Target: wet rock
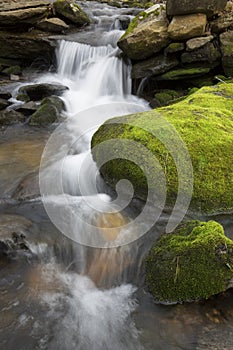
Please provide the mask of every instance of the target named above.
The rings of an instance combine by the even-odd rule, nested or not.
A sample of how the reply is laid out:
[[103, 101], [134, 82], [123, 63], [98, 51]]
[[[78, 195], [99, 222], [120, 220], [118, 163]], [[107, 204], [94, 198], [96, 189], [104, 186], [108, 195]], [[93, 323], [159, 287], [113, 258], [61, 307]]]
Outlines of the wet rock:
[[1, 111], [0, 112], [0, 126], [16, 124], [21, 122], [22, 123], [26, 121], [26, 119], [24, 115], [16, 111], [12, 110], [3, 110]]
[[38, 106], [34, 101], [31, 101], [26, 103], [22, 105], [21, 105], [15, 109], [16, 111], [21, 113], [27, 117], [34, 113], [37, 110]]
[[195, 14], [179, 16], [175, 16], [172, 20], [168, 27], [168, 31], [169, 37], [173, 40], [183, 40], [201, 36], [205, 33], [206, 23], [207, 25], [207, 19], [205, 14], [197, 13]]
[[3, 99], [7, 100], [11, 98], [12, 97], [11, 93], [6, 91], [7, 92], [2, 92], [4, 91], [0, 92], [0, 98]]
[[59, 84], [49, 84], [46, 83], [42, 84], [34, 84], [22, 86], [18, 91], [18, 94], [17, 99], [20, 99], [19, 96], [24, 95], [28, 96], [29, 100], [37, 101], [41, 100], [46, 97], [48, 97], [52, 95], [62, 95], [62, 93], [68, 89], [66, 86]]
[[58, 18], [48, 18], [50, 19], [45, 19], [37, 23], [36, 26], [39, 29], [48, 32], [62, 33], [68, 30], [69, 28], [69, 27], [65, 22]]
[[169, 43], [167, 28], [168, 28], [168, 21], [166, 17], [166, 14], [164, 5], [156, 5], [142, 12], [141, 12], [133, 19], [125, 33], [118, 42], [118, 45], [127, 56], [135, 60], [139, 60], [147, 58], [158, 52]]
[[61, 115], [61, 111], [62, 111], [64, 106], [63, 101], [58, 98], [59, 97], [53, 96], [55, 97], [51, 97], [43, 99], [40, 106], [38, 108], [36, 112], [32, 114], [32, 115], [29, 122], [30, 125], [39, 126], [46, 126], [51, 124], [57, 121]]
[[195, 221], [182, 223], [174, 232], [162, 236], [151, 249], [146, 260], [146, 284], [152, 294], [158, 302], [176, 302], [193, 301], [201, 299], [207, 299], [211, 296], [224, 291], [228, 288], [228, 281], [233, 277], [233, 272], [231, 268], [233, 261], [233, 241], [226, 237], [222, 226], [218, 223], [214, 221], [203, 222]]
[[0, 98], [0, 110], [2, 110], [8, 107], [11, 103], [4, 99]]
[[56, 45], [55, 42], [49, 40], [47, 34], [33, 30], [25, 33], [17, 33], [4, 31], [0, 31], [0, 58], [3, 59], [18, 61], [19, 65], [25, 66], [29, 65], [33, 62], [41, 59], [46, 65], [50, 66], [54, 59], [54, 53]]
[[158, 55], [158, 56], [153, 57], [138, 63], [137, 63], [132, 67], [131, 76], [133, 79], [137, 79], [151, 76], [155, 75], [159, 75], [166, 72], [179, 64], [179, 61], [175, 58], [177, 57], [171, 57], [162, 55]]
[[39, 181], [39, 176], [37, 172], [33, 172], [25, 177], [18, 185], [12, 196], [12, 198], [13, 198], [20, 201], [28, 200], [39, 197], [40, 196]]
[[50, 0], [31, 0], [27, 1], [23, 0], [11, 1], [5, 0], [1, 0], [0, 3], [0, 11], [11, 11], [19, 9], [24, 9], [33, 7], [37, 7], [46, 6], [50, 4]]
[[198, 337], [196, 348], [196, 350], [229, 350], [233, 349], [233, 329], [232, 324], [228, 322], [228, 323], [225, 322], [221, 324], [213, 324], [205, 325], [202, 329]]
[[222, 56], [222, 63], [225, 75], [229, 77], [233, 77], [233, 31], [228, 31], [226, 32], [221, 34], [220, 37], [220, 41]]
[[70, 23], [76, 24], [76, 25], [80, 26], [91, 23], [90, 22], [90, 20], [88, 16], [74, 1], [66, 0], [56, 0], [53, 4], [53, 8], [56, 15], [61, 18], [65, 20], [65, 22]]
[[181, 51], [183, 51], [185, 48], [185, 44], [183, 43], [172, 43], [170, 44], [165, 48], [164, 53], [166, 54], [175, 53]]
[[167, 0], [167, 13], [169, 16], [182, 15], [197, 13], [204, 13], [210, 16], [224, 9], [227, 3], [227, 0], [194, 0], [196, 1], [190, 0], [181, 0], [177, 1], [171, 0]]
[[190, 51], [198, 49], [202, 47], [208, 43], [213, 40], [214, 37], [212, 35], [208, 35], [210, 36], [195, 38], [191, 39], [186, 42], [186, 47], [187, 51]]
[[220, 63], [221, 58], [221, 54], [217, 47], [212, 43], [207, 43], [207, 44], [200, 48], [189, 52], [186, 52], [181, 55], [181, 59], [182, 63], [205, 62], [213, 63], [216, 62], [216, 61]]
[[126, 30], [128, 27], [130, 23], [130, 19], [129, 16], [121, 16], [118, 18], [116, 19], [118, 20], [120, 24], [120, 28], [123, 30]]

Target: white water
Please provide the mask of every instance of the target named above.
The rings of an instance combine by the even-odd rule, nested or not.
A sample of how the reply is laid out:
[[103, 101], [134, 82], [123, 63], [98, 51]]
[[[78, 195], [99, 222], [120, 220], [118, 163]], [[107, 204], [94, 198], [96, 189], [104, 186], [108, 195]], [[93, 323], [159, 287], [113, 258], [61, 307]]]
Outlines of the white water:
[[[128, 243], [137, 239], [137, 231], [119, 230], [116, 240], [105, 241], [98, 228], [93, 223], [101, 213], [114, 213], [119, 207], [112, 204], [111, 199], [107, 194], [97, 194], [96, 185], [97, 169], [90, 155], [90, 141], [95, 130], [108, 118], [148, 109], [147, 103], [131, 95], [130, 67], [120, 58], [116, 43], [123, 32], [119, 30], [106, 31], [106, 23], [109, 23], [109, 29], [118, 27], [112, 23], [116, 20], [115, 10], [108, 7], [104, 17], [98, 16], [98, 33], [101, 33], [100, 46], [96, 47], [71, 41], [59, 41], [57, 52], [57, 73], [45, 75], [39, 82], [59, 82], [70, 88], [63, 96], [67, 109], [65, 122], [51, 138], [44, 156], [41, 174], [41, 187], [44, 198], [44, 206], [55, 224], [65, 235], [80, 243], [95, 247], [116, 246]], [[90, 277], [72, 273], [60, 272], [58, 267], [53, 266], [54, 271], [50, 275], [51, 267], [44, 267], [51, 279], [56, 276], [65, 291], [44, 293], [42, 299], [48, 306], [48, 317], [54, 324], [55, 337], [48, 345], [48, 349], [109, 350], [141, 349], [136, 328], [131, 315], [136, 307], [134, 297], [135, 287], [127, 283], [127, 271], [133, 263], [136, 250], [132, 252], [129, 244], [119, 249], [115, 248], [92, 251], [92, 257], [88, 259], [82, 246], [77, 247], [76, 253], [81, 259], [80, 271]], [[102, 286], [114, 285], [109, 289], [99, 290], [95, 284]], [[65, 311], [58, 311], [61, 304], [65, 306]], [[86, 158], [90, 160], [86, 163], [82, 163]], [[121, 286], [113, 287], [119, 282]]]

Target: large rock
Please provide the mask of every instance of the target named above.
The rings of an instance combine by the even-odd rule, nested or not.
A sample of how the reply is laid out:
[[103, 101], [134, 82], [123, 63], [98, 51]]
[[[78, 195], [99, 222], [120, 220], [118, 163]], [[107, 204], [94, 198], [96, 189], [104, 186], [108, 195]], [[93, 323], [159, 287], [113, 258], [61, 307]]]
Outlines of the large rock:
[[165, 5], [155, 5], [147, 10], [140, 13], [133, 19], [125, 33], [118, 42], [118, 45], [127, 56], [135, 60], [139, 60], [147, 58], [158, 52], [163, 48], [169, 43], [167, 28], [168, 28], [168, 21], [166, 17]]
[[55, 14], [63, 19], [67, 22], [75, 24], [79, 26], [85, 25], [90, 23], [90, 20], [88, 16], [74, 1], [70, 0], [57, 0], [53, 3], [53, 7]]
[[171, 69], [179, 64], [179, 62], [176, 57], [172, 57], [166, 56], [162, 54], [148, 59], [133, 65], [131, 73], [131, 78], [136, 79], [162, 74]]
[[54, 54], [56, 43], [53, 41], [48, 40], [48, 38], [46, 34], [35, 31], [33, 31], [26, 33], [15, 33], [3, 31], [0, 31], [0, 58], [4, 58], [9, 59], [16, 60], [20, 63], [25, 66], [30, 64], [34, 61], [43, 60], [44, 63], [47, 62], [49, 66], [54, 60]]
[[0, 0], [0, 11], [12, 11], [20, 9], [34, 8], [36, 7], [47, 6], [52, 2], [49, 0], [28, 0], [30, 1], [20, 0], [15, 1], [13, 0]]
[[[124, 147], [124, 154], [130, 154], [135, 156], [135, 164], [143, 164], [145, 171], [150, 174], [153, 185], [152, 190], [158, 188], [159, 184], [157, 158], [166, 175], [167, 204], [172, 203], [177, 196], [177, 186], [178, 180], [176, 167], [172, 156], [167, 148], [171, 139], [168, 129], [161, 127], [161, 121], [158, 116], [163, 117], [173, 126], [186, 145], [192, 162], [194, 177], [194, 184], [190, 209], [204, 213], [212, 213], [229, 211], [233, 210], [233, 175], [232, 171], [233, 153], [233, 83], [223, 84], [202, 88], [182, 101], [163, 108], [113, 119], [101, 126], [92, 138], [92, 148], [98, 144], [100, 148], [93, 151], [93, 156], [98, 165], [105, 158], [105, 154], [113, 153], [114, 160], [110, 161], [102, 166], [100, 170], [106, 182], [113, 188], [120, 179], [127, 179], [134, 185], [135, 197], [147, 199], [147, 181], [142, 171], [133, 163], [122, 159], [121, 149], [118, 142], [115, 147], [114, 140], [135, 140], [139, 146], [143, 145], [153, 153], [149, 155], [142, 147], [135, 155], [135, 149]], [[165, 141], [164, 146], [153, 134], [159, 127]], [[112, 140], [111, 146], [103, 148], [105, 140]], [[186, 197], [186, 188], [183, 193]], [[147, 132], [148, 127], [151, 133]]]
[[49, 32], [61, 33], [66, 31], [70, 28], [69, 27], [65, 22], [58, 18], [48, 18], [50, 19], [45, 19], [37, 23], [36, 26], [39, 29], [44, 31]]
[[201, 36], [205, 33], [206, 23], [207, 25], [207, 19], [205, 14], [197, 13], [195, 14], [190, 15], [176, 16], [174, 17], [169, 25], [168, 30], [169, 37], [173, 40], [183, 40]]
[[227, 0], [194, 0], [196, 1], [190, 0], [180, 0], [176, 1], [172, 0], [167, 0], [167, 13], [169, 16], [182, 15], [197, 13], [204, 13], [210, 16], [224, 9], [227, 3]]
[[225, 75], [231, 77], [233, 77], [233, 31], [228, 31], [226, 32], [221, 34], [220, 36], [220, 40], [222, 55], [222, 63]]
[[233, 263], [233, 241], [226, 237], [222, 226], [214, 221], [205, 222], [191, 221], [183, 224], [172, 233], [162, 236], [151, 249], [146, 259], [146, 284], [149, 290], [158, 302], [169, 303], [189, 301], [193, 301], [201, 299], [206, 299], [227, 289], [230, 281], [233, 277], [233, 271], [231, 267]]
[[211, 32], [214, 33], [219, 34], [225, 31], [233, 29], [233, 7], [232, 5], [232, 9], [222, 12], [219, 17], [210, 22]]
[[33, 25], [46, 16], [47, 12], [47, 8], [46, 6], [42, 6], [42, 7], [20, 9], [12, 11], [0, 11], [0, 26], [3, 27], [17, 27], [21, 30], [25, 28], [33, 26]]
[[218, 48], [212, 43], [207, 43], [207, 44], [200, 48], [189, 52], [186, 52], [181, 55], [181, 59], [182, 63], [205, 62], [213, 63], [217, 62], [220, 63], [221, 58], [221, 54]]
[[39, 84], [35, 84], [25, 85], [19, 88], [18, 92], [18, 96], [20, 95], [24, 95], [28, 96], [29, 100], [36, 101], [42, 100], [43, 98], [48, 97], [52, 95], [58, 95], [56, 96], [62, 95], [62, 93], [68, 89], [66, 86], [59, 84], [55, 84], [41, 83]]

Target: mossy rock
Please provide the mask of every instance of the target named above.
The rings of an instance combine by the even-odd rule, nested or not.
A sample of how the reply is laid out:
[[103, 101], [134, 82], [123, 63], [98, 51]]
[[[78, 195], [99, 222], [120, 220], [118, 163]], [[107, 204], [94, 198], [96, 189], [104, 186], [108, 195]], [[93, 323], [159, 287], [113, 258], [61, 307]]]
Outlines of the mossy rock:
[[13, 75], [18, 75], [22, 73], [22, 70], [20, 66], [16, 65], [14, 66], [13, 66], [6, 68], [1, 72], [8, 75], [15, 74]]
[[163, 235], [155, 244], [151, 249], [145, 261], [146, 275], [146, 284], [149, 290], [158, 302], [167, 303], [190, 301], [209, 298], [211, 296], [224, 291], [228, 288], [229, 282], [233, 276], [233, 241], [226, 237], [222, 226], [218, 223], [214, 221], [203, 222], [197, 221], [190, 221], [180, 225], [173, 233]]
[[180, 95], [177, 91], [168, 89], [164, 89], [166, 90], [162, 90], [154, 95], [154, 99], [151, 101], [150, 105], [152, 108], [165, 106], [169, 104], [173, 101], [180, 97]]
[[[193, 192], [190, 207], [191, 211], [209, 214], [233, 210], [233, 174], [232, 170], [233, 158], [233, 83], [221, 84], [210, 87], [204, 87], [181, 101], [172, 105], [141, 113], [111, 119], [102, 125], [92, 137], [92, 148], [98, 144], [100, 148], [92, 151], [94, 160], [99, 164], [105, 156], [110, 151], [115, 150], [114, 159], [103, 165], [100, 170], [106, 182], [113, 188], [120, 179], [128, 179], [134, 186], [134, 196], [146, 200], [148, 191], [147, 180], [141, 169], [134, 164], [144, 163], [144, 168], [150, 176], [154, 184], [158, 183], [155, 160], [156, 158], [162, 167], [166, 177], [167, 205], [173, 205], [178, 193], [178, 182], [183, 179], [178, 179], [176, 163], [166, 147], [166, 143], [173, 142], [170, 132], [169, 125], [173, 126], [187, 147], [192, 164], [194, 176]], [[123, 159], [119, 145], [114, 146], [114, 140], [126, 139], [135, 141], [152, 152], [149, 156], [144, 151], [136, 152], [133, 147], [125, 150], [134, 157], [134, 163]], [[185, 197], [189, 190], [188, 184], [189, 178], [186, 178], [183, 190]], [[112, 140], [110, 150], [106, 147], [102, 149], [101, 144], [108, 140]], [[161, 118], [168, 122], [168, 128], [161, 126]], [[156, 135], [160, 134], [165, 142], [160, 141], [152, 133]], [[185, 187], [187, 181], [187, 190]]]
[[64, 104], [62, 100], [58, 97], [56, 96], [52, 96], [46, 98], [42, 100], [40, 107], [33, 113], [30, 119], [29, 124], [35, 126], [40, 126], [44, 127], [49, 125], [57, 121], [59, 118], [63, 109], [64, 109]]
[[90, 20], [88, 16], [74, 1], [68, 0], [57, 0], [53, 3], [53, 7], [57, 16], [69, 23], [72, 23], [77, 25], [80, 26], [91, 23], [90, 22]]

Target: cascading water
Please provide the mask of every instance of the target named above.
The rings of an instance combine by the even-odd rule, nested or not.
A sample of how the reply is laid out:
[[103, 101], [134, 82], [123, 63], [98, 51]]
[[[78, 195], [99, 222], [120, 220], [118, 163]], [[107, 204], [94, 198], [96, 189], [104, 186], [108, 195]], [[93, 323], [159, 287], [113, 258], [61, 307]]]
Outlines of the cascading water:
[[[109, 30], [116, 27], [111, 20], [101, 22], [101, 16], [98, 16], [98, 34], [102, 34], [98, 47], [73, 41], [59, 41], [57, 52], [57, 73], [41, 77], [39, 82], [60, 82], [70, 88], [63, 96], [66, 107], [66, 120], [51, 137], [45, 150], [40, 175], [40, 186], [45, 207], [50, 217], [60, 218], [59, 223], [53, 222], [65, 235], [78, 243], [73, 250], [72, 266], [75, 260], [79, 260], [79, 265], [74, 272], [62, 272], [55, 257], [54, 263], [45, 264], [40, 278], [59, 281], [59, 291], [42, 293], [42, 301], [49, 306], [48, 323], [54, 322], [53, 330], [58, 336], [46, 343], [49, 349], [111, 350], [141, 349], [137, 330], [131, 316], [136, 307], [134, 297], [135, 287], [128, 283], [136, 273], [134, 264], [138, 255], [138, 244], [130, 245], [126, 244], [137, 239], [136, 233], [128, 230], [122, 232], [115, 227], [110, 233], [106, 229], [111, 228], [112, 221], [120, 227], [131, 219], [115, 212], [119, 206], [113, 205], [109, 196], [96, 190], [96, 167], [90, 155], [90, 141], [95, 130], [108, 118], [148, 109], [147, 103], [131, 95], [130, 67], [120, 56], [120, 52], [115, 43], [123, 32], [118, 29]], [[91, 37], [93, 32], [89, 32], [85, 35]], [[95, 285], [106, 289], [98, 289]], [[57, 185], [61, 180], [62, 186]], [[87, 248], [88, 244], [94, 248]], [[100, 247], [113, 247], [107, 249]], [[88, 162], [82, 162], [88, 158]]]

